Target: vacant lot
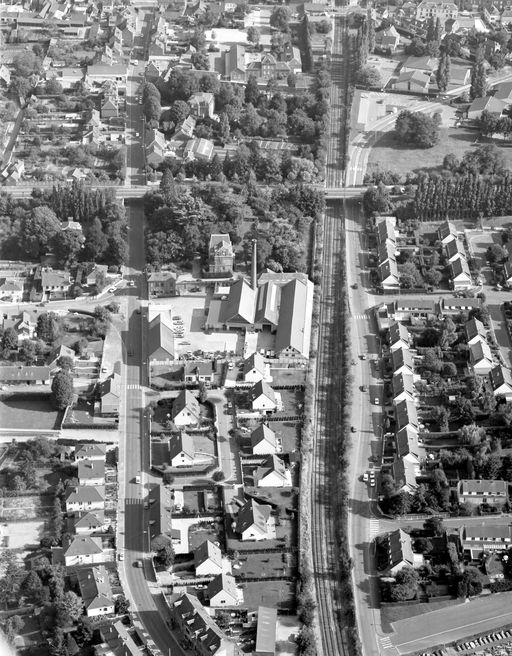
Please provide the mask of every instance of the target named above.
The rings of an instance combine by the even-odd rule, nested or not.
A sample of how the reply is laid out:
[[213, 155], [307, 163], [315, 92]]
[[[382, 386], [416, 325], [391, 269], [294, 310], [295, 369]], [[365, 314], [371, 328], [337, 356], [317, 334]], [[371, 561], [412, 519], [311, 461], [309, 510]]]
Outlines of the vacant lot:
[[38, 520], [30, 521], [5, 523], [2, 528], [2, 547], [13, 549], [22, 549], [37, 548], [43, 535], [45, 527], [45, 521], [40, 519]]
[[[395, 141], [394, 131], [384, 133], [374, 144], [369, 157], [367, 173], [371, 174], [374, 170], [390, 170], [402, 175], [413, 172], [441, 170], [444, 156], [452, 152], [459, 160], [463, 157], [464, 153], [476, 146], [475, 142], [479, 136], [478, 131], [464, 128], [441, 128], [440, 133], [440, 139], [435, 147], [427, 149], [413, 148]], [[504, 146], [503, 151], [509, 168], [512, 164], [512, 149]], [[478, 143], [486, 143], [486, 140], [479, 138]]]
[[296, 559], [293, 553], [280, 551], [275, 553], [253, 553], [245, 555], [241, 554], [239, 559], [233, 564], [233, 573], [239, 579], [261, 577], [294, 576], [296, 565]]
[[48, 514], [52, 506], [52, 499], [48, 496], [43, 495], [35, 497], [30, 496], [24, 497], [5, 497], [0, 500], [0, 516], [3, 521], [16, 520], [29, 520], [43, 517]]
[[0, 399], [0, 415], [2, 428], [23, 429], [56, 430], [59, 426], [62, 413], [57, 411], [52, 407], [50, 393], [30, 393], [26, 394], [10, 393], [3, 395]]
[[294, 594], [295, 586], [295, 582], [284, 581], [251, 582], [240, 584], [243, 590], [244, 596], [244, 601], [241, 607], [252, 609], [262, 606], [273, 607], [278, 609], [293, 609], [295, 605], [295, 598]]

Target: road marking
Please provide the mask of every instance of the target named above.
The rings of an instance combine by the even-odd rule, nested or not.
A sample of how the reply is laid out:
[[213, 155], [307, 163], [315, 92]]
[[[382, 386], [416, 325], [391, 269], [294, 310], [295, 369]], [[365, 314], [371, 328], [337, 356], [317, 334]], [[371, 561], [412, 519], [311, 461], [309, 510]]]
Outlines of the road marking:
[[380, 642], [382, 647], [386, 649], [387, 648], [393, 647], [392, 643], [391, 642], [391, 638], [389, 637], [383, 637], [385, 638], [380, 638]]
[[128, 386], [127, 384], [127, 389], [131, 389], [135, 390], [142, 389], [142, 386], [138, 384], [129, 384]]
[[366, 314], [364, 313], [360, 314], [352, 315], [352, 318], [355, 319], [362, 320], [367, 318]]
[[380, 533], [380, 523], [378, 519], [370, 519], [369, 530], [369, 536], [371, 540], [372, 538]]

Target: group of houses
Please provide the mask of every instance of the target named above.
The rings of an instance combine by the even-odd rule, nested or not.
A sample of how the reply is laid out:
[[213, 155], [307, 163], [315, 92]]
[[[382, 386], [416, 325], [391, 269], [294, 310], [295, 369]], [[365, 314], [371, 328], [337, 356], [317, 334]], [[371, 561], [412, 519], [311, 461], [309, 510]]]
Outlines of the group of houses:
[[440, 225], [437, 231], [437, 235], [444, 251], [445, 257], [449, 265], [451, 287], [456, 291], [466, 290], [470, 288], [474, 285], [471, 273], [466, 255], [466, 251], [457, 229], [453, 223], [447, 220]]
[[113, 530], [109, 520], [105, 514], [105, 465], [106, 449], [105, 445], [94, 443], [85, 443], [74, 446], [74, 462], [78, 484], [67, 487], [65, 496], [66, 524], [62, 547], [52, 547], [52, 558], [54, 562], [64, 564], [70, 577], [77, 582], [84, 605], [85, 614], [89, 617], [96, 617], [114, 613], [115, 601], [105, 563], [114, 561]]

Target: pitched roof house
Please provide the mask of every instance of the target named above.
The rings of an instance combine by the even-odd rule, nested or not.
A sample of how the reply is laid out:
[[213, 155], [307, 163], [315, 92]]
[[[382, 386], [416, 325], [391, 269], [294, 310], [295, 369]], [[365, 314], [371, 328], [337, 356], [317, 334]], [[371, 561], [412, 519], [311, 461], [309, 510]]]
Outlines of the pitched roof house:
[[96, 617], [114, 613], [115, 605], [109, 580], [109, 576], [104, 566], [99, 566], [77, 571], [78, 584], [80, 589], [80, 594], [84, 603], [85, 612], [88, 617]]
[[171, 435], [169, 439], [169, 445], [170, 465], [173, 467], [183, 467], [192, 466], [194, 463], [195, 450], [193, 438], [191, 435], [183, 431], [179, 432], [181, 433]]
[[254, 472], [254, 480], [257, 487], [291, 487], [291, 476], [290, 472], [286, 467], [284, 461], [275, 454], [270, 454], [266, 456], [265, 460]]
[[474, 373], [478, 375], [488, 375], [493, 367], [494, 365], [492, 353], [489, 346], [486, 341], [479, 340], [472, 343], [469, 347], [470, 362], [473, 368]]
[[79, 461], [78, 462], [78, 472], [77, 474], [80, 486], [95, 486], [99, 485], [101, 486], [105, 484], [105, 465], [104, 461], [98, 460], [88, 460], [84, 459]]
[[210, 540], [206, 540], [193, 551], [195, 572], [196, 577], [216, 575], [222, 573], [222, 553], [220, 547], [211, 541]]
[[84, 511], [104, 509], [105, 503], [105, 490], [103, 486], [73, 486], [66, 489], [66, 512]]
[[236, 522], [236, 532], [240, 534], [242, 540], [261, 540], [270, 539], [269, 524], [271, 513], [271, 506], [257, 503], [254, 499], [249, 499], [239, 511]]
[[277, 453], [278, 449], [278, 444], [276, 436], [273, 430], [269, 428], [266, 424], [260, 423], [257, 428], [252, 431], [251, 436], [252, 453], [256, 455], [273, 454]]
[[149, 324], [148, 331], [148, 357], [151, 365], [166, 364], [170, 364], [175, 358], [174, 332], [164, 321], [161, 314], [157, 314]]
[[173, 421], [176, 426], [182, 426], [195, 425], [199, 423], [201, 415], [200, 405], [196, 397], [189, 390], [182, 390], [173, 403], [172, 412], [172, 417]]
[[89, 564], [95, 564], [105, 562], [106, 558], [103, 549], [101, 538], [82, 535], [76, 535], [67, 539], [63, 538], [63, 553], [66, 566]]
[[245, 382], [257, 382], [263, 380], [266, 376], [266, 365], [263, 357], [260, 353], [256, 352], [245, 359], [243, 365], [243, 374]]
[[277, 399], [274, 390], [265, 381], [260, 380], [252, 387], [249, 394], [251, 402], [252, 409], [267, 412], [271, 412], [277, 409]]
[[392, 576], [405, 567], [414, 567], [414, 559], [411, 536], [400, 528], [388, 534], [386, 543], [388, 559], [388, 564], [387, 569]]
[[242, 591], [238, 589], [233, 575], [226, 573], [220, 573], [208, 584], [205, 596], [209, 601], [210, 607], [230, 607], [239, 605], [241, 603]]
[[468, 502], [473, 505], [487, 504], [492, 505], [502, 505], [508, 501], [508, 482], [500, 480], [476, 480], [471, 479], [467, 480], [460, 480], [457, 485], [457, 491], [460, 503]]
[[106, 444], [98, 444], [94, 443], [82, 444], [77, 443], [74, 448], [74, 460], [78, 461], [86, 459], [89, 460], [99, 460], [104, 461], [106, 454]]

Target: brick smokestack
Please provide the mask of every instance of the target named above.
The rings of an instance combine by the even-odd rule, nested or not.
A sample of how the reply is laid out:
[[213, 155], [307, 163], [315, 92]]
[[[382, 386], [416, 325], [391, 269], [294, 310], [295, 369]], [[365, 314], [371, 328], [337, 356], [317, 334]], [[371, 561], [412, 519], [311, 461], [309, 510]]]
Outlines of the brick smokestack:
[[253, 248], [252, 251], [251, 276], [251, 285], [254, 290], [258, 289], [257, 288], [257, 240], [253, 238], [252, 243]]

